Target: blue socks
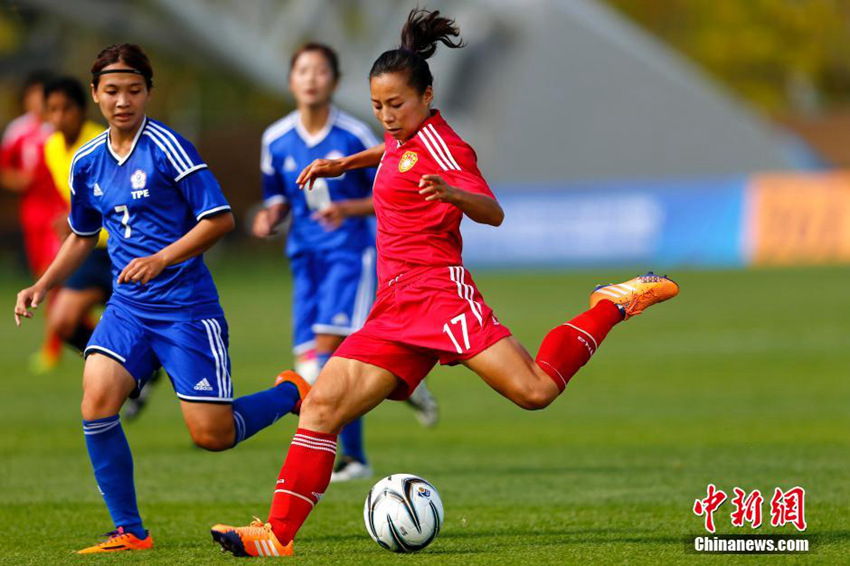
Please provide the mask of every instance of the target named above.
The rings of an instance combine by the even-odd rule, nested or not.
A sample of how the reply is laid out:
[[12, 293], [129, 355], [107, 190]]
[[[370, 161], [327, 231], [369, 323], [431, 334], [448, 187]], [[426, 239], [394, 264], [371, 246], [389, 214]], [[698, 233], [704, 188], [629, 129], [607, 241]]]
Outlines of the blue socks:
[[342, 430], [339, 437], [341, 443], [343, 456], [347, 456], [355, 459], [362, 463], [366, 464], [366, 458], [363, 440], [363, 418], [360, 417], [346, 425]]
[[137, 506], [133, 474], [133, 461], [131, 452], [118, 415], [94, 420], [83, 420], [83, 428], [86, 442], [96, 481], [116, 528], [123, 527], [126, 532], [130, 532], [141, 539], [147, 537]]
[[[363, 422], [362, 417], [350, 423], [343, 428], [339, 436], [342, 455], [350, 457], [355, 459], [362, 463], [366, 464], [366, 458], [363, 440]], [[317, 352], [316, 355], [320, 370], [322, 369], [332, 355], [329, 353]]]
[[[92, 420], [83, 420], [83, 430], [96, 481], [116, 528], [120, 527], [141, 539], [147, 536], [138, 509], [134, 484], [132, 455], [118, 415]], [[235, 445], [275, 422], [278, 418], [291, 411], [300, 396], [294, 384], [284, 383], [270, 389], [236, 399], [233, 403], [233, 412], [236, 435]]]
[[235, 399], [232, 404], [234, 423], [236, 432], [234, 446], [274, 423], [278, 419], [291, 411], [299, 399], [299, 392], [293, 383], [283, 383], [267, 390]]

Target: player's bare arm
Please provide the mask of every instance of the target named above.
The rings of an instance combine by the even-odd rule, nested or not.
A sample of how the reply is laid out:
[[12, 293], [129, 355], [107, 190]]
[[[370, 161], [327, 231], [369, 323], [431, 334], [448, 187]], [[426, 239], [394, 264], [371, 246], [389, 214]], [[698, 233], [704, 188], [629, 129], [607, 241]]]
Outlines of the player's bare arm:
[[328, 228], [332, 230], [338, 228], [346, 218], [368, 216], [374, 215], [374, 206], [372, 197], [366, 197], [361, 199], [351, 199], [333, 202], [327, 207], [314, 213], [311, 217], [320, 222]]
[[252, 227], [252, 234], [258, 238], [265, 238], [277, 234], [277, 228], [287, 215], [290, 209], [289, 205], [285, 203], [275, 203], [259, 211], [254, 219]]
[[15, 323], [20, 326], [22, 318], [32, 318], [33, 314], [28, 308], [37, 308], [40, 303], [51, 289], [64, 281], [81, 265], [96, 245], [97, 237], [83, 237], [73, 233], [65, 239], [55, 259], [39, 280], [32, 286], [19, 292], [17, 298], [15, 309]]
[[500, 226], [504, 218], [504, 211], [496, 200], [486, 196], [448, 185], [439, 175], [423, 175], [419, 184], [421, 188], [419, 193], [423, 195], [426, 201], [437, 201], [452, 204], [457, 207], [467, 216], [475, 222], [496, 226]]
[[300, 188], [312, 188], [312, 182], [318, 177], [337, 177], [348, 171], [356, 169], [375, 167], [379, 165], [385, 149], [384, 143], [378, 145], [360, 152], [343, 158], [331, 160], [323, 159], [316, 160], [302, 171], [296, 181]]
[[182, 237], [159, 252], [150, 256], [133, 259], [121, 272], [117, 280], [118, 284], [131, 282], [145, 284], [160, 274], [165, 268], [185, 261], [203, 253], [210, 248], [228, 233], [235, 228], [235, 220], [230, 212], [203, 219]]
[[21, 171], [17, 171], [10, 169], [0, 171], [0, 186], [13, 193], [23, 193], [32, 183], [34, 176], [31, 172]]

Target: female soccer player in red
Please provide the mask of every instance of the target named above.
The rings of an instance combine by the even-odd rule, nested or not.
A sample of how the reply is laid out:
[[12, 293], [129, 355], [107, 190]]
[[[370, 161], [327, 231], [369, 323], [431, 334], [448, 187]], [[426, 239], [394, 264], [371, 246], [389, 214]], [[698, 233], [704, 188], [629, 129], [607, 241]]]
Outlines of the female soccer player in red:
[[363, 328], [346, 339], [327, 364], [301, 407], [299, 426], [278, 479], [268, 522], [256, 521], [248, 527], [213, 526], [212, 537], [234, 555], [271, 556], [292, 554], [293, 538], [328, 486], [334, 458], [337, 433], [344, 425], [388, 399], [404, 399], [437, 363], [466, 365], [495, 390], [526, 410], [543, 409], [562, 393], [570, 378], [587, 362], [614, 325], [678, 294], [678, 286], [669, 279], [648, 274], [618, 285], [599, 286], [590, 296], [591, 309], [549, 331], [534, 359], [499, 321], [482, 297], [462, 263], [459, 225], [464, 214], [478, 223], [500, 226], [504, 213], [478, 169], [474, 150], [451, 129], [438, 111], [432, 109], [432, 77], [426, 60], [434, 54], [438, 41], [451, 48], [460, 47], [459, 32], [453, 21], [439, 16], [438, 11], [413, 10], [403, 28], [401, 48], [383, 53], [375, 62], [369, 76], [374, 113], [386, 130], [385, 144], [339, 160], [317, 160], [300, 174], [299, 183], [308, 187], [318, 177], [336, 177], [355, 168], [379, 166], [373, 191], [378, 227], [377, 243], [379, 288], [375, 304]]
[[[372, 306], [376, 286], [374, 230], [366, 217], [374, 214], [371, 192], [376, 169], [365, 169], [324, 182], [310, 191], [301, 191], [296, 182], [300, 172], [315, 159], [349, 155], [380, 144], [368, 127], [335, 106], [332, 99], [340, 77], [338, 55], [325, 44], [309, 43], [298, 49], [291, 59], [288, 85], [298, 108], [267, 128], [263, 136], [261, 165], [264, 207], [254, 219], [253, 234], [259, 237], [270, 236], [288, 213], [291, 219], [286, 248], [293, 284], [292, 316], [295, 369], [308, 383], [314, 383], [322, 368], [345, 337], [361, 327]], [[330, 481], [345, 481], [369, 477], [372, 473], [365, 451], [362, 419], [355, 419], [340, 432], [341, 455]], [[421, 421], [436, 420], [436, 402], [423, 382], [409, 400]]]

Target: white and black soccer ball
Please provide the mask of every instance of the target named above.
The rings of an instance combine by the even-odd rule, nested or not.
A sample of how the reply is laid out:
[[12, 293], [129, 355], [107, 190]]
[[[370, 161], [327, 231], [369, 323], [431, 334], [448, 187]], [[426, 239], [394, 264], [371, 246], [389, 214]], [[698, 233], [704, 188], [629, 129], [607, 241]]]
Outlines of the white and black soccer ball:
[[400, 553], [416, 552], [425, 548], [435, 539], [441, 528], [444, 516], [443, 505], [439, 494], [432, 484], [420, 477], [409, 474], [394, 474], [377, 482], [367, 496], [364, 507], [364, 520], [370, 536], [383, 548]]

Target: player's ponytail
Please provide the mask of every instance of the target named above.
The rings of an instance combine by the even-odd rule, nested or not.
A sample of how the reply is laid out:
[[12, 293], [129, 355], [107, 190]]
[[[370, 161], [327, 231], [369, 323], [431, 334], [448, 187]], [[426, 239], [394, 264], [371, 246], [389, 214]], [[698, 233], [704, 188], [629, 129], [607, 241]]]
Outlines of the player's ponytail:
[[429, 59], [436, 51], [438, 41], [449, 47], [454, 48], [462, 47], [464, 43], [459, 39], [453, 42], [452, 38], [459, 38], [460, 33], [455, 21], [441, 16], [439, 10], [433, 11], [414, 9], [409, 13], [407, 21], [401, 32], [401, 49], [416, 53], [424, 59]]
[[457, 48], [465, 46], [460, 37], [460, 32], [454, 20], [440, 16], [439, 10], [431, 11], [417, 8], [411, 11], [401, 33], [401, 44], [399, 48], [384, 52], [374, 63], [370, 73], [370, 78], [388, 73], [407, 72], [409, 79], [409, 83], [417, 92], [422, 93], [434, 82], [427, 60], [436, 52], [438, 41], [450, 48]]

